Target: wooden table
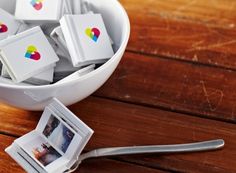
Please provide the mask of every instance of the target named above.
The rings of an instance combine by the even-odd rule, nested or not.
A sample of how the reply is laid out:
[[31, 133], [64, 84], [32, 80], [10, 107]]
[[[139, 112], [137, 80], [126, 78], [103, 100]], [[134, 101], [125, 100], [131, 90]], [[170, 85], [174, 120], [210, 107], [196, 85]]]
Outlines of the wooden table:
[[[127, 157], [117, 157], [87, 160], [81, 166], [78, 172], [85, 173], [125, 173], [135, 172], [139, 173], [190, 172], [217, 173], [221, 172], [225, 173], [236, 172], [236, 57], [236, 0], [121, 0], [130, 17], [132, 29], [130, 41], [124, 57], [117, 70], [105, 85], [89, 98], [70, 107], [73, 112], [95, 130], [95, 134], [87, 146], [86, 151], [101, 147], [116, 146], [183, 143], [222, 138], [227, 142], [225, 148], [221, 151], [186, 154], [146, 155]], [[3, 150], [18, 137], [34, 129], [42, 112], [30, 112], [17, 109], [1, 104], [0, 121], [0, 173], [24, 172]]]

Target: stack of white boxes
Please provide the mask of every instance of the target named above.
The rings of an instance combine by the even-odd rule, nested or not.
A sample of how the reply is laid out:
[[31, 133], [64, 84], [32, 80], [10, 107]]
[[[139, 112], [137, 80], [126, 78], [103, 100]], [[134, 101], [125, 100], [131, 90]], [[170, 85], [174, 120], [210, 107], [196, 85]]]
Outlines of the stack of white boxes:
[[1, 9], [0, 10], [0, 62], [1, 73], [0, 82], [15, 85], [46, 85], [59, 82], [61, 83], [76, 78], [80, 77], [89, 73], [95, 69], [97, 64], [103, 64], [115, 54], [112, 47], [112, 41], [107, 32], [102, 16], [99, 14], [95, 14], [91, 11], [88, 3], [77, 0], [17, 0], [15, 14], [14, 16]]

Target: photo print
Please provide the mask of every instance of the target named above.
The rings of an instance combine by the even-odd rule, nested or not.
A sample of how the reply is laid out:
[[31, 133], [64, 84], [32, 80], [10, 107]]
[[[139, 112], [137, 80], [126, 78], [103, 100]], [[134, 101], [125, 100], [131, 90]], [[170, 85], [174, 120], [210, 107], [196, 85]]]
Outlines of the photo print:
[[62, 156], [62, 155], [53, 148], [43, 137], [39, 136], [38, 135], [35, 139], [28, 143], [23, 146], [24, 150], [26, 150], [31, 156], [32, 157], [37, 160], [44, 166], [46, 166], [58, 159]]
[[55, 117], [56, 116], [51, 115], [43, 131], [43, 133], [50, 142], [56, 147], [64, 153], [66, 153], [67, 150], [72, 141], [75, 134], [59, 120]]

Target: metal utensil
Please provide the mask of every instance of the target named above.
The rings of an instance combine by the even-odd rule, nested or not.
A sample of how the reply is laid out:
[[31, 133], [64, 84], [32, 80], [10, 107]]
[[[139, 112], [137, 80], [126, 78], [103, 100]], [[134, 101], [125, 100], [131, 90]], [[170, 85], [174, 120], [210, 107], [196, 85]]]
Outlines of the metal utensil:
[[106, 148], [96, 149], [86, 153], [79, 156], [77, 161], [71, 169], [65, 172], [68, 173], [73, 172], [78, 168], [82, 161], [87, 160], [85, 159], [93, 158], [109, 156], [129, 155], [140, 154], [151, 154], [157, 153], [155, 154], [162, 153], [179, 153], [194, 152], [207, 151], [216, 150], [222, 148], [223, 148], [225, 143], [223, 139], [217, 139], [219, 140], [214, 140], [201, 142], [185, 144], [165, 145], [158, 145], [142, 146], [122, 147], [118, 147]]

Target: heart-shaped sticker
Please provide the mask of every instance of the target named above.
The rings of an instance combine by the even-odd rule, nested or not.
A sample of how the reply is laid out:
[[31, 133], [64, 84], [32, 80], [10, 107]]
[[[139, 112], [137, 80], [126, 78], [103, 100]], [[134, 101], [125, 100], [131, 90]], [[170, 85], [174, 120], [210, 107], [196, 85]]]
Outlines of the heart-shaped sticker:
[[25, 55], [26, 58], [38, 61], [41, 57], [40, 53], [38, 52], [36, 47], [32, 45], [30, 45], [29, 47], [28, 45], [27, 51]]
[[44, 0], [32, 0], [31, 3], [31, 4], [34, 8], [34, 9], [39, 11], [40, 10], [42, 9], [43, 5], [42, 1]]
[[85, 32], [87, 36], [93, 40], [94, 42], [98, 42], [97, 41], [100, 35], [100, 30], [98, 28], [94, 28], [90, 29], [92, 28], [87, 28]]
[[3, 33], [8, 31], [8, 28], [5, 24], [1, 23], [0, 24], [0, 33]]

